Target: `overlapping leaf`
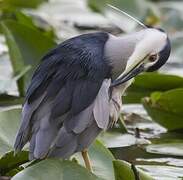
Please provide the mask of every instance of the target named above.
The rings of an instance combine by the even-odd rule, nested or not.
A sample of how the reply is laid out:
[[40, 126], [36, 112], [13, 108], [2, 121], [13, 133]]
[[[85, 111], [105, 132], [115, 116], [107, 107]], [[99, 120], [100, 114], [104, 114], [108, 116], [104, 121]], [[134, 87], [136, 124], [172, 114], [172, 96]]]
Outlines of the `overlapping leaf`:
[[162, 92], [173, 89], [181, 87], [183, 87], [183, 78], [179, 76], [162, 74], [158, 73], [145, 73], [141, 75], [140, 75], [135, 78], [135, 82], [129, 87], [127, 91], [126, 96], [123, 97], [124, 103], [140, 103], [142, 98], [148, 96], [153, 92], [158, 91]]
[[170, 130], [182, 129], [183, 127], [183, 108], [182, 110], [183, 104], [183, 89], [181, 88], [179, 89], [175, 89], [161, 93], [152, 94], [150, 98], [146, 98], [143, 100], [143, 104], [145, 108], [154, 121], [158, 122], [160, 124]]
[[50, 39], [42, 34], [41, 32], [34, 28], [32, 28], [23, 24], [11, 20], [7, 20], [3, 22], [2, 21], [1, 26], [4, 34], [6, 38], [7, 44], [8, 44], [10, 57], [14, 72], [14, 74], [17, 74], [21, 72], [27, 65], [31, 65], [32, 67], [27, 76], [18, 80], [18, 86], [20, 95], [24, 95], [25, 85], [26, 87], [26, 82], [28, 82], [31, 76], [32, 72], [35, 67], [40, 61], [41, 57], [50, 49], [54, 47], [56, 45], [52, 39]]

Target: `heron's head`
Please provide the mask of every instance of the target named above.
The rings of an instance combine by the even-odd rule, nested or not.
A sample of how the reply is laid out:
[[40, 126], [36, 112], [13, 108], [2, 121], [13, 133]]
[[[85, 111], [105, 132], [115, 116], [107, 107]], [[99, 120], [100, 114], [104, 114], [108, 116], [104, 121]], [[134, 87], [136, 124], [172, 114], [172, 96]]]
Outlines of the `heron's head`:
[[152, 28], [149, 28], [142, 30], [141, 35], [137, 38], [137, 42], [134, 47], [132, 52], [129, 57], [126, 63], [126, 67], [122, 74], [113, 82], [113, 86], [116, 86], [125, 82], [131, 79], [136, 76], [142, 72], [150, 72], [158, 70], [163, 64], [165, 64], [169, 57], [171, 49], [170, 43], [169, 39], [167, 35], [163, 30], [159, 29]]

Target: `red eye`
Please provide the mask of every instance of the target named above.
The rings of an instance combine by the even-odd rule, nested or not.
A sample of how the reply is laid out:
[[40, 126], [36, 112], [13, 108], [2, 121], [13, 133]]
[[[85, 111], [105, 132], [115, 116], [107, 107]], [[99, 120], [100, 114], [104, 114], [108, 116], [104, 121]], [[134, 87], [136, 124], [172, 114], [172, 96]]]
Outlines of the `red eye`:
[[149, 57], [149, 61], [152, 62], [156, 61], [158, 56], [159, 55], [155, 54], [150, 56]]

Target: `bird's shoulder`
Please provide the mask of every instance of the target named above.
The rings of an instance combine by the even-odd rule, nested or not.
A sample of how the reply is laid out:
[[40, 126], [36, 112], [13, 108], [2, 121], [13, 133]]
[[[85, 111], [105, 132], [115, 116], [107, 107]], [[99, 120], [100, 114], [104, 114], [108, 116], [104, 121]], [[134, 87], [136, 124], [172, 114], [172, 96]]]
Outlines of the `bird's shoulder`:
[[106, 65], [105, 64], [104, 57], [104, 47], [109, 37], [109, 34], [104, 32], [96, 32], [98, 33], [93, 33], [83, 34], [69, 39], [61, 43], [55, 48], [49, 52], [42, 58], [42, 62], [47, 61], [51, 61], [59, 64], [60, 63], [64, 63], [68, 65], [74, 65], [79, 64], [83, 68], [91, 68], [91, 66], [95, 66], [95, 68]]

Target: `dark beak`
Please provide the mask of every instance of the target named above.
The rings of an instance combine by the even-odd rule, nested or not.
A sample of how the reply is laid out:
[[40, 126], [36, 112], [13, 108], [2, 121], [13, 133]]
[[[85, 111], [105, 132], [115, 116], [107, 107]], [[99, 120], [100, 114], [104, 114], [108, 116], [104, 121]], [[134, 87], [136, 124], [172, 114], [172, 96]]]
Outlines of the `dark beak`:
[[144, 66], [142, 63], [141, 65], [133, 68], [132, 70], [125, 74], [121, 77], [120, 78], [115, 80], [112, 82], [110, 87], [115, 87], [121, 84], [126, 82], [127, 81], [131, 79], [139, 74], [144, 71]]

